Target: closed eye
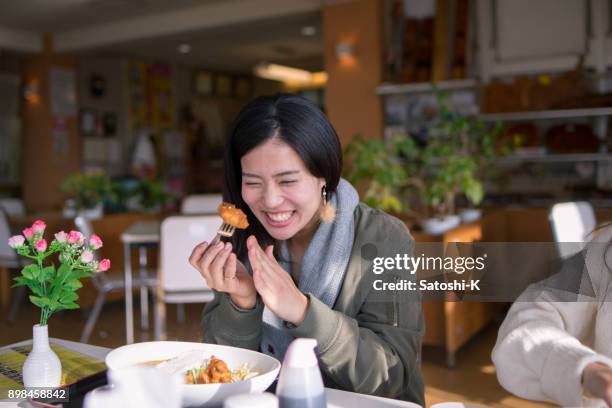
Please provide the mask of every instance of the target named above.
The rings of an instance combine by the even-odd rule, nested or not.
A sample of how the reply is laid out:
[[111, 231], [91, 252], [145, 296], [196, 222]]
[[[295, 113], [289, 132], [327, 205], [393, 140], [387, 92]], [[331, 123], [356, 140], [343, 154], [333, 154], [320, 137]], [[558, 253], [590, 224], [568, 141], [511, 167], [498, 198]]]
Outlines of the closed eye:
[[280, 182], [281, 185], [287, 185], [292, 184], [298, 181], [296, 180], [285, 180]]

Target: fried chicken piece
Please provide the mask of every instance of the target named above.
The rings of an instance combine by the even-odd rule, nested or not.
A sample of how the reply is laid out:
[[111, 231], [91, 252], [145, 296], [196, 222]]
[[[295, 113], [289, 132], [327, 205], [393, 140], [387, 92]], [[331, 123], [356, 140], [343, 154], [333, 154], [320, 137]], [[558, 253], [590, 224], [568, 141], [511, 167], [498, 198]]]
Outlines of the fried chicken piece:
[[224, 202], [219, 205], [218, 211], [224, 223], [226, 223], [240, 229], [246, 229], [249, 225], [247, 218], [243, 211], [237, 208], [233, 204]]
[[205, 383], [227, 383], [231, 382], [232, 378], [232, 374], [227, 365], [224, 361], [212, 356], [210, 362], [205, 371]]

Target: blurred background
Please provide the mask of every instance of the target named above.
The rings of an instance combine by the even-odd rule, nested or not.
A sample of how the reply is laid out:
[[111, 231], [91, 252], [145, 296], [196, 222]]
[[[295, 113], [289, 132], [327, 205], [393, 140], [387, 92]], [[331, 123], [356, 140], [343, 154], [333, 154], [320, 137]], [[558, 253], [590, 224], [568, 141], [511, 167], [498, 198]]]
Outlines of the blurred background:
[[[359, 188], [363, 200], [403, 219], [418, 242], [486, 241], [531, 242], [580, 241], [596, 225], [612, 217], [612, 141], [609, 118], [612, 114], [612, 0], [595, 0], [22, 0], [0, 2], [0, 206], [4, 207], [7, 229], [16, 232], [42, 216], [53, 230], [74, 228], [73, 217], [85, 214], [105, 241], [103, 252], [119, 270], [125, 262], [121, 234], [137, 221], [158, 220], [182, 212], [187, 197], [220, 194], [223, 174], [222, 151], [228, 125], [242, 106], [254, 97], [279, 92], [294, 92], [311, 100], [327, 114], [345, 147], [345, 176]], [[448, 302], [425, 304], [426, 330], [423, 368], [430, 402], [461, 398], [494, 406], [532, 406], [512, 397], [498, 386], [489, 354], [507, 304]], [[14, 318], [0, 324], [2, 344], [27, 339], [36, 310], [10, 288], [10, 278], [19, 269], [5, 262], [0, 275], [2, 310]], [[121, 291], [112, 293], [89, 342], [115, 347], [124, 342]], [[68, 312], [59, 320], [68, 338], [78, 339], [98, 290], [90, 283], [80, 291], [84, 313]], [[187, 306], [187, 323], [168, 322], [169, 338], [200, 339], [199, 316], [201, 305]], [[558, 203], [571, 203], [575, 224], [573, 231], [564, 231], [552, 210]], [[159, 266], [157, 248], [148, 248], [151, 267]], [[146, 324], [135, 336], [148, 337]], [[141, 260], [132, 255], [135, 269]]]

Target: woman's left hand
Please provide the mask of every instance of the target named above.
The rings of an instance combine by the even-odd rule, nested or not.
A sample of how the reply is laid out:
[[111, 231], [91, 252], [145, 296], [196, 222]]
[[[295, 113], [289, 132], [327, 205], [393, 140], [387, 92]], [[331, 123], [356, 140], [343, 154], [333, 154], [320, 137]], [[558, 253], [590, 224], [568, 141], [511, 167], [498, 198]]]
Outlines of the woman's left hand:
[[251, 266], [253, 270], [253, 279], [255, 287], [265, 305], [277, 316], [281, 319], [296, 325], [300, 325], [305, 318], [308, 305], [308, 299], [296, 286], [291, 277], [291, 275], [280, 266], [274, 257], [272, 245], [268, 246], [264, 252], [254, 236], [250, 236], [247, 241], [248, 254]]

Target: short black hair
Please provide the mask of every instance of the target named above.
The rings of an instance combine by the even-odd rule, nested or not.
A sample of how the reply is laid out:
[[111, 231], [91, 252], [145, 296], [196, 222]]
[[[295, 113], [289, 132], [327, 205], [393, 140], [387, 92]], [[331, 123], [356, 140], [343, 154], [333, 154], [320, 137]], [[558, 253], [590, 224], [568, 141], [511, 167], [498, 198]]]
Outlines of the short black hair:
[[342, 166], [342, 151], [340, 142], [335, 130], [323, 112], [315, 105], [307, 99], [297, 95], [283, 93], [270, 96], [257, 97], [243, 107], [230, 126], [224, 153], [224, 173], [223, 200], [234, 204], [246, 213], [250, 224], [247, 230], [237, 230], [233, 239], [234, 247], [239, 258], [246, 256], [246, 238], [253, 233], [261, 245], [273, 244], [274, 240], [257, 219], [243, 200], [241, 194], [242, 177], [241, 158], [256, 147], [273, 138], [277, 138], [288, 144], [300, 156], [309, 172], [315, 177], [324, 178], [328, 197], [335, 192], [341, 176]]

